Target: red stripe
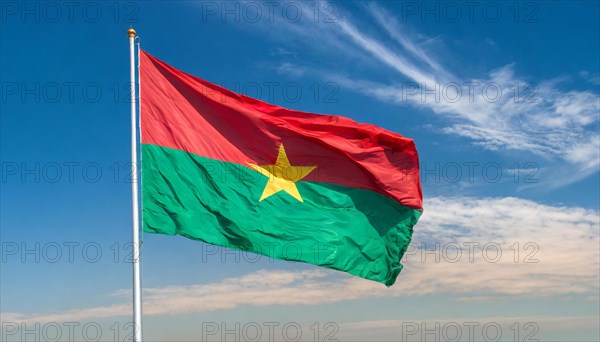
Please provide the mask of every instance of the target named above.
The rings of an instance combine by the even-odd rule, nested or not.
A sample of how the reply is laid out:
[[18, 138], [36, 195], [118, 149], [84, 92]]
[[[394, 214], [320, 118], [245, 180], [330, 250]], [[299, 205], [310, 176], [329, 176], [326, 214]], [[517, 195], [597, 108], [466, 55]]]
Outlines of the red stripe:
[[246, 166], [250, 163], [262, 165], [275, 163], [279, 146], [282, 142], [292, 165], [317, 165], [317, 170], [305, 177], [304, 181], [318, 181], [371, 190], [392, 198], [402, 204], [415, 209], [422, 209], [422, 196], [419, 178], [418, 157], [413, 140], [373, 125], [358, 123], [345, 117], [314, 114], [286, 109], [238, 94], [178, 70], [142, 51], [141, 56], [141, 121], [142, 143], [158, 145], [182, 150], [217, 160], [238, 163]]

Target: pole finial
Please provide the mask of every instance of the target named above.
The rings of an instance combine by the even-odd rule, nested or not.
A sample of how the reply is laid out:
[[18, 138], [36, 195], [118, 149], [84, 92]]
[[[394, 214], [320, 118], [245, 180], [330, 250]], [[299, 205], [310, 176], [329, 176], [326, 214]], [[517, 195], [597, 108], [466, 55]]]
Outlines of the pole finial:
[[133, 28], [129, 28], [127, 32], [129, 38], [135, 38], [136, 36], [136, 32]]

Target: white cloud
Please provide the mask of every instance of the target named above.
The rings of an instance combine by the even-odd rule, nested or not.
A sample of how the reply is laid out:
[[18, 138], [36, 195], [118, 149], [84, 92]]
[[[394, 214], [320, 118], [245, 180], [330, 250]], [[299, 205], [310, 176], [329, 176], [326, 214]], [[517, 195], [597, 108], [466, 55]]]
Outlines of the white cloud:
[[[378, 70], [389, 69], [397, 74], [398, 82], [387, 83], [374, 79], [358, 79], [343, 76], [341, 71], [314, 70], [315, 74], [332, 79], [345, 87], [381, 100], [403, 105], [407, 104], [429, 110], [446, 119], [441, 132], [470, 139], [477, 145], [490, 150], [527, 151], [551, 160], [567, 163], [572, 170], [580, 171], [580, 177], [572, 177], [557, 183], [563, 185], [598, 171], [600, 164], [600, 137], [598, 130], [600, 107], [600, 94], [587, 90], [563, 90], [559, 79], [535, 81], [515, 74], [515, 66], [511, 64], [500, 67], [481, 77], [466, 77], [445, 65], [435, 53], [424, 49], [423, 39], [409, 33], [409, 28], [397, 21], [394, 16], [376, 4], [371, 3], [363, 9], [375, 20], [369, 21], [369, 17], [353, 18], [338, 6], [333, 22], [306, 20], [295, 23], [285, 20], [278, 21], [278, 31], [308, 39], [300, 39], [311, 49], [329, 52], [334, 59], [347, 58], [365, 61]], [[408, 95], [408, 84], [430, 90], [437, 89], [438, 98], [417, 89], [416, 94]], [[322, 17], [331, 14], [323, 11], [327, 3], [316, 7]], [[458, 84], [461, 94], [457, 99], [454, 95]], [[305, 7], [305, 13], [313, 13], [314, 9]], [[590, 78], [589, 73], [581, 72], [581, 77]], [[498, 88], [502, 95], [496, 97]], [[463, 64], [471, 62], [464, 59]]]
[[[395, 285], [389, 288], [374, 282], [323, 269], [297, 271], [265, 270], [208, 284], [144, 289], [144, 315], [169, 315], [230, 309], [245, 305], [261, 307], [275, 305], [312, 305], [332, 303], [363, 298], [426, 295], [441, 293], [453, 294], [457, 299], [468, 298], [473, 292], [495, 296], [555, 297], [562, 295], [584, 295], [597, 300], [599, 257], [599, 212], [578, 207], [552, 206], [517, 198], [490, 198], [484, 199], [436, 197], [425, 202], [426, 210], [414, 237], [415, 245], [426, 242], [430, 249], [436, 242], [441, 245], [434, 254], [411, 249], [405, 259], [405, 268]], [[4, 321], [51, 322], [130, 315], [130, 301], [125, 299], [122, 304], [44, 314], [1, 313]], [[129, 290], [116, 291], [116, 296], [129, 296]], [[456, 245], [460, 247], [462, 255], [457, 260]], [[470, 253], [468, 246], [479, 243]], [[503, 254], [498, 259], [496, 245]], [[485, 253], [482, 248], [486, 243], [489, 247]]]
[[295, 77], [299, 77], [305, 74], [306, 72], [306, 68], [290, 63], [285, 62], [287, 63], [282, 63], [277, 69], [277, 73], [291, 75]]
[[592, 74], [587, 71], [580, 71], [579, 74], [580, 77], [584, 79], [588, 82], [594, 85], [600, 85], [600, 74], [596, 73], [597, 74]]

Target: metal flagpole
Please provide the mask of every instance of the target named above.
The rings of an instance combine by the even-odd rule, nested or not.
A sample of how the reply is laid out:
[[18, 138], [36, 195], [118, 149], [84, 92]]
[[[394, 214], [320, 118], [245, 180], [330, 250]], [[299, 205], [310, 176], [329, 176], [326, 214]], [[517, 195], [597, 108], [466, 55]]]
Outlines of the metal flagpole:
[[133, 327], [134, 331], [133, 338], [133, 342], [142, 342], [142, 330], [141, 319], [142, 315], [141, 294], [140, 259], [139, 219], [138, 196], [138, 175], [137, 144], [136, 109], [136, 94], [135, 71], [135, 56], [134, 41], [136, 36], [136, 32], [133, 28], [129, 28], [128, 33], [130, 49], [130, 80], [131, 102], [131, 159], [133, 168], [131, 185], [132, 193], [132, 214], [133, 252], [132, 258], [133, 268]]

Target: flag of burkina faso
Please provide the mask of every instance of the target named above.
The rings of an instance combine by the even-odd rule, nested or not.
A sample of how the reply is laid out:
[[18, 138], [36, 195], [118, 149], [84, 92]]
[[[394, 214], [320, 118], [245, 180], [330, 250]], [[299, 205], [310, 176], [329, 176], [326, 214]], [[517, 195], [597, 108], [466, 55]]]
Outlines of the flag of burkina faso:
[[142, 51], [140, 55], [142, 184], [143, 228], [145, 232], [181, 236], [228, 248], [250, 251], [273, 258], [304, 262], [346, 272], [391, 286], [402, 269], [400, 261], [410, 242], [414, 226], [422, 213], [422, 199], [417, 152], [413, 140], [373, 125], [358, 123], [345, 117], [313, 114], [284, 108], [238, 94], [178, 70]]

